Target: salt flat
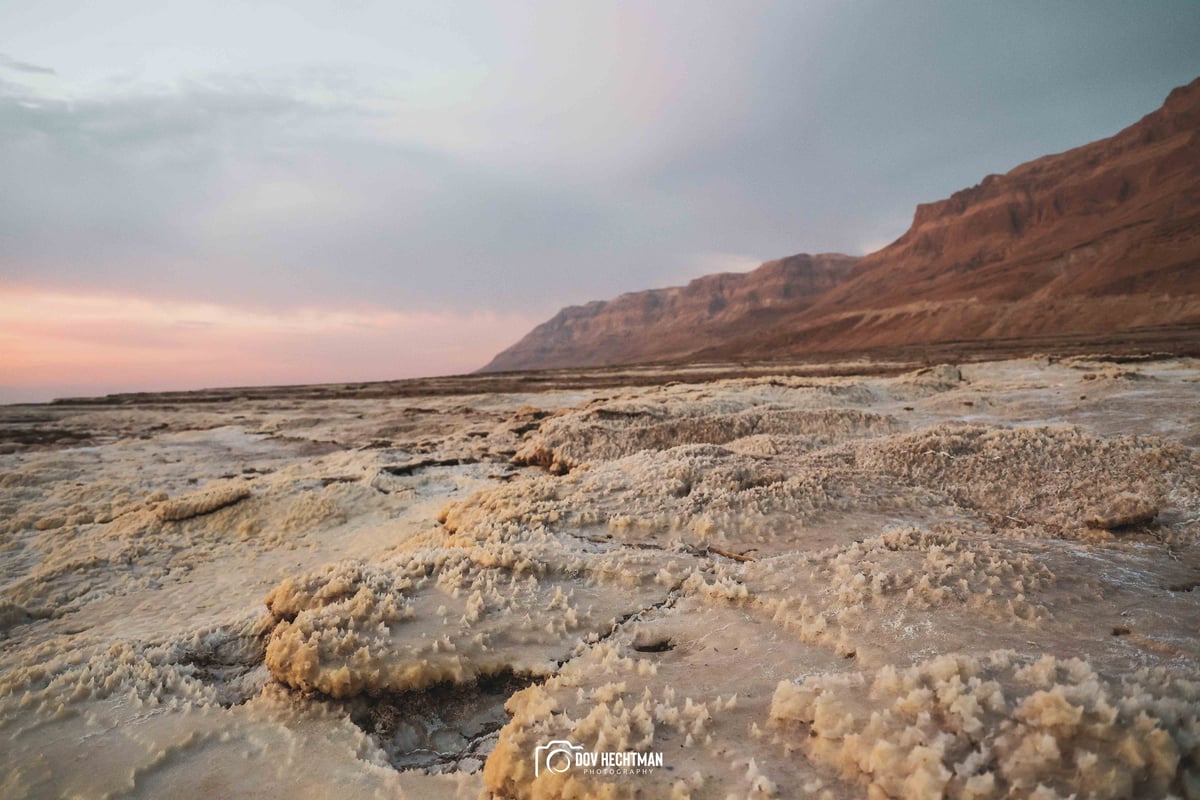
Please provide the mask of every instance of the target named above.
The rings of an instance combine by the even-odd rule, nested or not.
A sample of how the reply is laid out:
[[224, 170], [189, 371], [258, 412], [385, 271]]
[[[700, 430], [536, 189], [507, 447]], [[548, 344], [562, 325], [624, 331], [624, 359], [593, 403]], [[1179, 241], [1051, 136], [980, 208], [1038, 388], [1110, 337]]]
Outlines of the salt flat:
[[[583, 381], [474, 393], [470, 383], [436, 393], [270, 392], [131, 397], [122, 402], [0, 407], [0, 794], [6, 797], [909, 797], [1200, 796], [1200, 361], [1030, 358], [871, 375], [764, 374], [708, 380], [693, 371], [617, 387]], [[633, 776], [535, 770], [535, 748], [560, 739], [597, 751], [661, 751], [664, 766]]]

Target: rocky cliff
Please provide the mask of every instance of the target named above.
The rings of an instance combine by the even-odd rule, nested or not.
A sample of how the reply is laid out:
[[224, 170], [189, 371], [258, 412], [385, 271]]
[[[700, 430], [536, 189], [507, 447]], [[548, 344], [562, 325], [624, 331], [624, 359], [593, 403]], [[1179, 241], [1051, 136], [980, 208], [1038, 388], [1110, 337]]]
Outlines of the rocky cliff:
[[1162, 107], [1111, 138], [1020, 165], [1005, 175], [993, 175], [945, 200], [917, 206], [911, 228], [899, 240], [859, 261], [849, 278], [800, 314], [706, 351], [706, 357], [778, 356], [943, 342], [982, 343], [1031, 337], [1096, 336], [1151, 327], [1200, 324], [1200, 79], [1172, 92]]
[[565, 308], [495, 358], [481, 371], [490, 372], [510, 370], [601, 365], [680, 359], [703, 347], [715, 347], [800, 312], [844, 278], [858, 259], [840, 254], [799, 255], [768, 262], [748, 273], [726, 273], [703, 276], [684, 286], [628, 293], [614, 299]]
[[749, 274], [708, 276], [681, 288], [626, 295], [610, 302], [566, 309], [495, 359], [487, 370], [585, 366], [669, 359], [760, 359], [954, 342], [966, 349], [987, 347], [989, 342], [1058, 337], [1105, 337], [1117, 332], [1176, 327], [1192, 338], [1200, 328], [1200, 80], [1173, 90], [1162, 107], [1110, 138], [1023, 164], [937, 202], [918, 205], [909, 231], [890, 245], [857, 261], [845, 256], [798, 256], [766, 264]]

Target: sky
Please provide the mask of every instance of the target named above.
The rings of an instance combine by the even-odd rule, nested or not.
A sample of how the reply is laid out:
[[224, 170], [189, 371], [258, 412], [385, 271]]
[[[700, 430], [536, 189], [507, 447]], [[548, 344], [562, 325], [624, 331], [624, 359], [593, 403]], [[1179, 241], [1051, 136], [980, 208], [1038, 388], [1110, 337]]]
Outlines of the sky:
[[730, 271], [796, 252], [871, 253], [905, 232], [917, 203], [935, 200], [1024, 161], [1110, 135], [1158, 107], [1171, 89], [1200, 75], [1200, 2], [1080, 0], [1056, 2], [708, 2], [330, 2], [0, 2], [0, 403], [120, 391], [375, 380], [472, 371], [563, 306]]

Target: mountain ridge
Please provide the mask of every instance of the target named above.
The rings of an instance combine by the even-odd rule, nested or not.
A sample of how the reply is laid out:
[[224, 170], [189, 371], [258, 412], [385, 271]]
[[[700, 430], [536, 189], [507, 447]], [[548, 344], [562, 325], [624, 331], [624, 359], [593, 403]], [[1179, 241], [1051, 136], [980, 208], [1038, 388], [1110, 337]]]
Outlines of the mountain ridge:
[[822, 293], [833, 287], [859, 259], [839, 253], [812, 254], [799, 254], [763, 263], [753, 271], [717, 273], [699, 277], [684, 285], [626, 293], [612, 299], [565, 307], [513, 346], [497, 355], [481, 372], [511, 371], [520, 369], [589, 366], [674, 359], [686, 356], [698, 347], [718, 344], [744, 332], [748, 315], [760, 322], [807, 307]]
[[[910, 228], [894, 242], [854, 261], [797, 302], [779, 302], [765, 310], [747, 306], [735, 325], [709, 326], [690, 338], [695, 347], [683, 353], [677, 346], [652, 354], [597, 346], [585, 338], [564, 343], [563, 331], [545, 323], [499, 356], [484, 370], [606, 365], [655, 360], [755, 360], [949, 342], [976, 343], [1050, 335], [1103, 337], [1117, 331], [1178, 325], [1193, 332], [1200, 321], [1200, 78], [1171, 92], [1161, 107], [1110, 137], [1029, 161], [935, 202], [917, 204]], [[654, 338], [652, 331], [625, 317], [626, 337]], [[749, 294], [763, 266], [745, 276], [739, 291]], [[599, 316], [620, 299], [583, 306]], [[681, 317], [676, 327], [685, 328], [690, 320]], [[675, 331], [672, 341], [689, 338]]]

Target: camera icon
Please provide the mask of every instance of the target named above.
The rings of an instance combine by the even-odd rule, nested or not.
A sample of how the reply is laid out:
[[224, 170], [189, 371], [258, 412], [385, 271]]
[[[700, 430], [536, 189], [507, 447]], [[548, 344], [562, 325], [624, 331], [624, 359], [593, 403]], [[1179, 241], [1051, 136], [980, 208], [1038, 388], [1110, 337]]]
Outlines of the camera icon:
[[565, 773], [575, 762], [575, 753], [584, 751], [584, 747], [573, 743], [567, 740], [555, 740], [535, 748], [535, 778], [539, 775], [542, 767], [549, 772], [558, 774]]

